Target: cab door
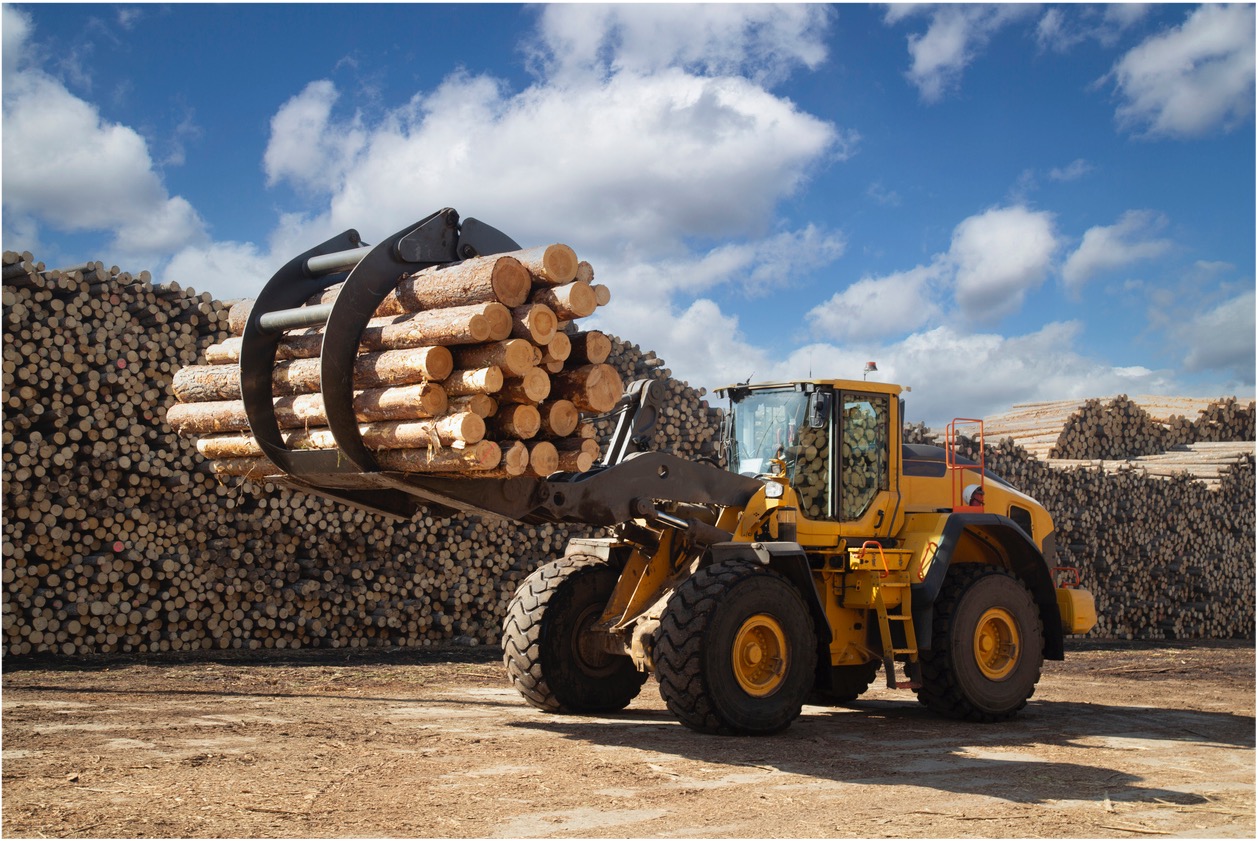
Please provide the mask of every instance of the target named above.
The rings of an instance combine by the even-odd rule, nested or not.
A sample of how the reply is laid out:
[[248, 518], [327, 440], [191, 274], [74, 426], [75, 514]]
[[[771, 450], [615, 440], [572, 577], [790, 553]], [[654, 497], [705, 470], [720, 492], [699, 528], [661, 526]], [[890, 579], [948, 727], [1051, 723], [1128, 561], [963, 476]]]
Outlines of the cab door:
[[898, 403], [891, 394], [841, 391], [836, 408], [836, 518], [842, 525], [841, 532], [850, 540], [890, 536], [894, 533], [902, 516], [898, 484], [900, 448], [900, 427], [898, 421]]

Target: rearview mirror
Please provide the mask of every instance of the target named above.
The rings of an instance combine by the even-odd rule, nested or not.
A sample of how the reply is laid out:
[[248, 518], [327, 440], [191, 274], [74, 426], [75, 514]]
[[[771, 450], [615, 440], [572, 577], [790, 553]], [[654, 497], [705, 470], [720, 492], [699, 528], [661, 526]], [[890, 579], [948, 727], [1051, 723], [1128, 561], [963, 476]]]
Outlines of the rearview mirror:
[[818, 429], [827, 428], [831, 413], [832, 393], [828, 391], [814, 391], [809, 398], [807, 425], [811, 428]]

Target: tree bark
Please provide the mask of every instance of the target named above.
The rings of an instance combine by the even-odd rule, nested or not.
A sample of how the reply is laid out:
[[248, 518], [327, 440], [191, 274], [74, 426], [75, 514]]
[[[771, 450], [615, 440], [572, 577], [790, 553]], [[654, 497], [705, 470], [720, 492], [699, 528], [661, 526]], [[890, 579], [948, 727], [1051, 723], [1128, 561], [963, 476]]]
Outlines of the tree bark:
[[[360, 425], [359, 430], [365, 446], [372, 450], [436, 448], [474, 444], [484, 439], [486, 429], [484, 420], [474, 414], [465, 412], [426, 420], [404, 421], [386, 421]], [[224, 459], [263, 456], [263, 451], [253, 435], [219, 434], [201, 437], [197, 442], [197, 450], [208, 459]], [[286, 445], [293, 450], [335, 449], [337, 445], [330, 430], [325, 428], [288, 430], [283, 436]]]
[[[432, 418], [444, 414], [447, 406], [447, 395], [441, 386], [431, 383], [368, 389], [355, 392], [354, 401], [355, 415], [360, 422]], [[195, 435], [248, 430], [249, 424], [242, 401], [213, 401], [197, 403], [181, 403], [170, 406], [166, 414], [166, 421], [178, 434]], [[274, 402], [277, 420], [281, 429], [328, 425], [322, 394], [316, 393], [276, 398]]]
[[[491, 470], [499, 465], [502, 459], [502, 451], [497, 443], [485, 439], [465, 448], [437, 450], [422, 449], [382, 450], [374, 454], [382, 470], [406, 473], [454, 473], [463, 475]], [[220, 459], [211, 462], [213, 471], [220, 476], [234, 476], [258, 479], [281, 472], [265, 457], [247, 458]]]
[[[448, 348], [437, 346], [361, 354], [354, 362], [354, 384], [362, 388], [404, 385], [427, 381], [439, 381], [449, 376], [453, 368], [453, 358]], [[238, 365], [219, 364], [185, 367], [175, 373], [171, 390], [181, 402], [197, 402], [241, 399], [240, 374]], [[277, 362], [273, 369], [272, 383], [274, 396], [308, 393], [320, 390], [320, 359], [307, 358]]]
[[504, 378], [501, 369], [495, 366], [469, 370], [458, 370], [453, 372], [443, 381], [442, 385], [448, 396], [459, 397], [474, 394], [495, 394], [503, 388]]

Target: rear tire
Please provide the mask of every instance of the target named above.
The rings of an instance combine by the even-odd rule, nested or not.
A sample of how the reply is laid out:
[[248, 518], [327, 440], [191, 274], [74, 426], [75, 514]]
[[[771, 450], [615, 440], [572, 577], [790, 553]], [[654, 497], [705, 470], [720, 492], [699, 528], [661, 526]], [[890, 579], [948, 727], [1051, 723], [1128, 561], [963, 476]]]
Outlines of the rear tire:
[[780, 732], [798, 716], [815, 679], [816, 648], [815, 634], [808, 608], [794, 586], [781, 576], [754, 562], [732, 561], [703, 568], [682, 583], [672, 595], [663, 613], [654, 648], [655, 671], [662, 696], [671, 712], [686, 726], [700, 732], [728, 735], [759, 735]]
[[519, 586], [509, 606], [504, 622], [502, 640], [504, 663], [512, 683], [529, 704], [546, 712], [573, 713], [613, 712], [624, 708], [637, 696], [646, 677], [627, 655], [614, 655], [592, 645], [584, 633], [599, 619], [614, 589], [620, 573], [605, 560], [591, 555], [570, 555], [540, 567]]
[[1009, 572], [999, 567], [960, 563], [949, 570], [934, 610], [933, 647], [922, 651], [922, 684], [918, 698], [932, 711], [952, 718], [988, 722], [1010, 719], [1027, 704], [1040, 677], [1043, 658], [1043, 627], [1036, 604], [1026, 586]]

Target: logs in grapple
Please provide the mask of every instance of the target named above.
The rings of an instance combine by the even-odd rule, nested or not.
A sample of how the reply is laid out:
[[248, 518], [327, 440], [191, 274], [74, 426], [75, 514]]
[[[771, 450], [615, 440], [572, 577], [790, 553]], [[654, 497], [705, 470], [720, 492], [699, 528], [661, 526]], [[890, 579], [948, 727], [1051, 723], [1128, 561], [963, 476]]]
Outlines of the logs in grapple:
[[[589, 359], [611, 343], [600, 334], [583, 333], [580, 354], [573, 358], [571, 337], [554, 329], [559, 322], [590, 316], [599, 304], [590, 282], [576, 279], [579, 262], [570, 246], [556, 244], [426, 269], [402, 279], [376, 311], [363, 334], [354, 372], [355, 412], [365, 444], [383, 469], [401, 472], [488, 476], [545, 475], [559, 468], [557, 443], [573, 431], [551, 423], [543, 427], [539, 406], [545, 401], [576, 412], [604, 413], [616, 406], [625, 386], [613, 367]], [[197, 444], [217, 474], [255, 478], [276, 473], [249, 432], [240, 387], [240, 342], [233, 339], [206, 350], [213, 363], [178, 370], [172, 387], [181, 404], [171, 408], [166, 419], [177, 432], [202, 437]], [[323, 342], [323, 328], [302, 328], [281, 337], [272, 376], [277, 419], [290, 449], [336, 449], [320, 393], [319, 353]], [[231, 308], [228, 324], [234, 333], [242, 333], [254, 302], [242, 300]], [[338, 285], [308, 299], [308, 306], [334, 304], [344, 287]], [[476, 411], [458, 400], [480, 395], [492, 399]], [[508, 445], [523, 441], [526, 455]], [[517, 454], [505, 464], [503, 455]]]

